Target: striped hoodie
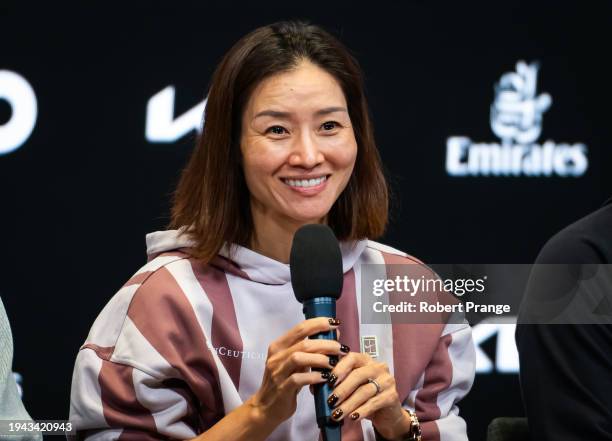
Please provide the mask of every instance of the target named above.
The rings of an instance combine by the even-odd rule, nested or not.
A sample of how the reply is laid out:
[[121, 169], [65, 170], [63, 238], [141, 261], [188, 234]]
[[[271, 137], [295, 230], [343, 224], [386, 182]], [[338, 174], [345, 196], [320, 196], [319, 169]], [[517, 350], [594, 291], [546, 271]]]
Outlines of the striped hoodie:
[[[77, 356], [71, 387], [70, 419], [77, 431], [77, 438], [91, 440], [137, 440], [190, 439], [205, 431], [255, 393], [261, 384], [268, 345], [305, 318], [292, 291], [289, 266], [243, 247], [236, 247], [231, 255], [225, 247], [212, 262], [205, 265], [190, 256], [191, 240], [176, 229], [151, 233], [146, 236], [148, 261], [118, 291], [99, 314]], [[404, 253], [370, 240], [341, 243], [344, 277], [343, 292], [337, 304], [337, 317], [341, 319], [341, 340], [355, 351], [361, 347], [362, 336], [376, 336], [378, 359], [387, 363], [405, 408], [415, 410], [423, 431], [423, 440], [467, 441], [465, 421], [458, 415], [457, 403], [471, 388], [474, 378], [475, 356], [470, 327], [466, 324], [362, 324], [360, 318], [360, 266], [366, 263], [391, 264], [420, 262]], [[298, 395], [296, 414], [276, 428], [268, 439], [274, 441], [317, 441], [319, 437], [312, 395], [305, 386]], [[370, 420], [355, 422], [346, 419], [342, 429], [344, 441], [374, 441], [374, 432]]]

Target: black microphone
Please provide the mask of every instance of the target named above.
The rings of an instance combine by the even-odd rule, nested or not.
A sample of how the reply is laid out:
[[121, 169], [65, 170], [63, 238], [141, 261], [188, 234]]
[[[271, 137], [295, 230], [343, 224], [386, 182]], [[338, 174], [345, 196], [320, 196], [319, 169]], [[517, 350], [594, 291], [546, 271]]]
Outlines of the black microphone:
[[[342, 255], [336, 237], [330, 228], [324, 225], [316, 224], [309, 224], [298, 229], [294, 236], [290, 256], [290, 269], [292, 286], [297, 300], [303, 304], [303, 312], [307, 319], [318, 317], [336, 317], [336, 300], [341, 296], [343, 281]], [[332, 410], [327, 403], [327, 398], [332, 392], [331, 386], [327, 382], [314, 385], [314, 395], [317, 423], [322, 433], [324, 441], [341, 441], [341, 423], [334, 421], [331, 417]], [[308, 338], [336, 340], [336, 330], [316, 334]], [[322, 369], [312, 369], [318, 371]]]

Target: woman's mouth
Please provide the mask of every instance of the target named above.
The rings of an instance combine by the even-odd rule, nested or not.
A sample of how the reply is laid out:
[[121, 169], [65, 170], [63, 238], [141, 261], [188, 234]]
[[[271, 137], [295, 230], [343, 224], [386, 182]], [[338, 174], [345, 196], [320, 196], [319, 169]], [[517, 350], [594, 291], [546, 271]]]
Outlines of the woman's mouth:
[[313, 187], [317, 186], [326, 181], [328, 176], [327, 175], [316, 178], [308, 179], [298, 179], [282, 178], [283, 182], [293, 187], [299, 187], [306, 188]]
[[323, 190], [330, 175], [325, 175], [314, 178], [305, 179], [287, 178], [281, 178], [282, 181], [293, 190], [302, 194], [310, 194], [308, 195], [316, 194]]

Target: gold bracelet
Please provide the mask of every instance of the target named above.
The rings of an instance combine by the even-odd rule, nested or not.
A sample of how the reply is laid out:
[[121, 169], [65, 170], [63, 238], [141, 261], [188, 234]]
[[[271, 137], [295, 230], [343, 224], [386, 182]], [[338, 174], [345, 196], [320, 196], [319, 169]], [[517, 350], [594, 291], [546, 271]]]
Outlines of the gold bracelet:
[[414, 412], [410, 410], [406, 410], [409, 414], [411, 421], [411, 429], [410, 433], [411, 437], [409, 440], [414, 441], [422, 441], [422, 432], [420, 426], [420, 424], [416, 415], [415, 412]]

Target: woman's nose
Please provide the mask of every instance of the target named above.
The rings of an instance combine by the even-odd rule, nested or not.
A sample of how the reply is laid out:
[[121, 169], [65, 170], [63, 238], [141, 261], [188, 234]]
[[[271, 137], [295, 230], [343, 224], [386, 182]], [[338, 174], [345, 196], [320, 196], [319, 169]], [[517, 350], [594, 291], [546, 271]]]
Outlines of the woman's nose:
[[305, 168], [312, 168], [324, 161], [324, 155], [318, 147], [316, 141], [311, 134], [304, 134], [295, 140], [289, 159], [289, 164], [292, 166], [297, 166]]

